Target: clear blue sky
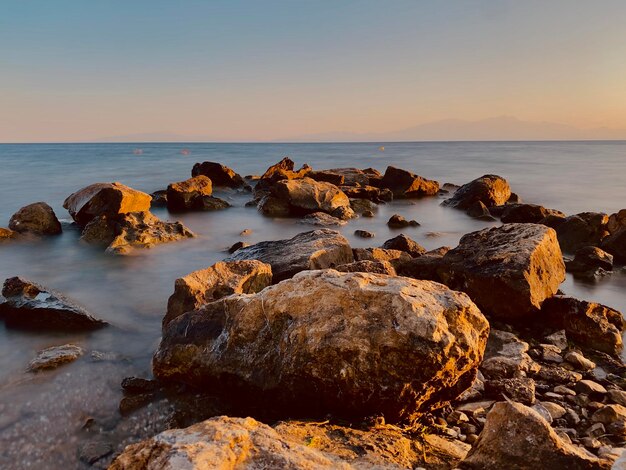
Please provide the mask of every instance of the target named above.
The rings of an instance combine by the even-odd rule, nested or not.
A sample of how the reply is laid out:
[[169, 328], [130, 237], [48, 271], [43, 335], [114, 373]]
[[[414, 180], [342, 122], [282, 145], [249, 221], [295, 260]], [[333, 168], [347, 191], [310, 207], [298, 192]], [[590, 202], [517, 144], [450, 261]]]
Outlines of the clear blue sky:
[[82, 140], [113, 135], [162, 132], [224, 140], [261, 140], [326, 131], [387, 131], [445, 118], [477, 119], [506, 114], [529, 120], [547, 120], [582, 126], [626, 127], [626, 1], [510, 1], [504, 0], [414, 1], [179, 1], [1, 0], [0, 11], [0, 141]]

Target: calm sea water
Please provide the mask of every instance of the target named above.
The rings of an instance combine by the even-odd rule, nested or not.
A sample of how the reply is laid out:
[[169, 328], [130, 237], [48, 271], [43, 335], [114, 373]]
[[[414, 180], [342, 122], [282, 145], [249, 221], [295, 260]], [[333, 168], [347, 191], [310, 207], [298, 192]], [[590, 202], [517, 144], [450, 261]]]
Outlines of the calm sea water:
[[[79, 242], [79, 232], [68, 227], [60, 237], [0, 245], [0, 281], [14, 275], [25, 276], [59, 291], [83, 304], [98, 317], [107, 320], [114, 326], [88, 335], [52, 335], [7, 331], [0, 323], [0, 468], [49, 468], [64, 465], [76, 468], [76, 449], [84, 437], [79, 429], [86, 416], [117, 415], [121, 378], [132, 374], [150, 376], [150, 359], [159, 339], [161, 321], [176, 278], [212, 264], [226, 256], [223, 250], [240, 239], [239, 234], [245, 227], [253, 231], [247, 242], [290, 237], [309, 228], [292, 219], [265, 219], [255, 209], [243, 207], [251, 196], [234, 192], [216, 193], [234, 206], [226, 211], [169, 215], [165, 208], [152, 211], [161, 218], [182, 221], [199, 236], [194, 239], [140, 251], [129, 257], [114, 257]], [[0, 226], [6, 226], [12, 213], [24, 205], [41, 200], [51, 204], [60, 219], [70, 220], [61, 203], [70, 193], [93, 182], [116, 181], [147, 192], [165, 188], [168, 183], [188, 178], [194, 162], [209, 160], [222, 162], [243, 175], [260, 173], [287, 154], [299, 164], [307, 163], [317, 169], [350, 166], [383, 169], [388, 165], [398, 166], [439, 181], [461, 184], [489, 172], [508, 178], [514, 191], [527, 202], [538, 203], [571, 214], [584, 211], [614, 212], [626, 206], [626, 142], [514, 142], [506, 143], [194, 144], [64, 144], [0, 145]], [[455, 246], [462, 234], [483, 228], [490, 224], [474, 220], [457, 211], [441, 207], [438, 197], [414, 201], [400, 201], [380, 207], [375, 219], [357, 219], [341, 229], [354, 246], [377, 246], [395, 234], [384, 223], [394, 212], [420, 221], [421, 227], [404, 232], [429, 249], [445, 245]], [[55, 371], [35, 376], [24, 371], [29, 361], [40, 348], [74, 342], [90, 351], [97, 350], [116, 360], [93, 362], [88, 356]], [[567, 294], [602, 302], [626, 312], [626, 275], [621, 272], [593, 283], [576, 282], [569, 276], [562, 288]], [[364, 240], [351, 235], [360, 227], [377, 233], [374, 240]], [[133, 155], [135, 147], [144, 150], [142, 155]], [[188, 148], [190, 155], [181, 155], [181, 148]]]

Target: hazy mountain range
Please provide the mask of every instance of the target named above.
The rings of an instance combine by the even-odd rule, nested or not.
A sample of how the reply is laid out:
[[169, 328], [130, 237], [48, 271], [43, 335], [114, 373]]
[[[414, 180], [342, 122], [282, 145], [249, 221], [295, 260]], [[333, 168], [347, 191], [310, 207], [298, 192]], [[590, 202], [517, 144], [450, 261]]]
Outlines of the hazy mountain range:
[[[560, 123], [523, 121], [514, 117], [502, 116], [473, 121], [457, 119], [448, 119], [435, 121], [396, 131], [375, 133], [333, 132], [309, 134], [272, 139], [273, 142], [360, 142], [364, 141], [381, 142], [406, 141], [517, 141], [540, 140], [626, 140], [626, 129], [613, 129], [604, 127], [585, 129]], [[143, 133], [94, 139], [99, 142], [196, 142], [225, 140], [206, 135], [184, 135], [169, 133]]]

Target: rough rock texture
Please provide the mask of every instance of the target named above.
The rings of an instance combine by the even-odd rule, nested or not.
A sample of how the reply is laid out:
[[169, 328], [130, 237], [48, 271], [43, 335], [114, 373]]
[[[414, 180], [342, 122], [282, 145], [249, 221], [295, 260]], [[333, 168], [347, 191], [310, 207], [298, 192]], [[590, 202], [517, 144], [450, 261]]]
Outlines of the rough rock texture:
[[329, 413], [350, 417], [360, 417], [381, 414], [390, 422], [408, 419], [421, 412], [438, 407], [455, 398], [473, 382], [486, 343], [489, 327], [485, 318], [465, 294], [452, 291], [440, 284], [397, 277], [360, 273], [342, 273], [332, 270], [301, 272], [293, 278], [251, 295], [233, 295], [176, 318], [165, 329], [162, 341], [153, 359], [153, 370], [157, 378], [195, 384], [246, 402], [261, 400], [276, 406], [279, 413], [313, 416]]
[[471, 233], [462, 237], [458, 247], [449, 251], [443, 258], [439, 273], [445, 284], [454, 289], [466, 292], [483, 311], [495, 317], [512, 321], [523, 320], [539, 312], [542, 302], [556, 293], [560, 284], [565, 278], [565, 268], [554, 230], [543, 225], [529, 224], [505, 224], [505, 225]]
[[0, 318], [4, 319], [7, 327], [39, 330], [68, 331], [85, 331], [97, 329], [107, 325], [104, 321], [92, 317], [86, 310], [60, 295], [42, 286], [18, 277], [13, 277], [6, 280], [3, 285], [2, 294], [5, 298], [0, 305]]
[[209, 211], [220, 210], [225, 209], [231, 207], [229, 203], [223, 199], [211, 196], [204, 196], [195, 200], [195, 205], [194, 209], [202, 211]]
[[503, 206], [503, 210], [501, 214], [501, 221], [504, 223], [540, 223], [542, 220], [551, 215], [556, 216], [565, 217], [565, 214], [559, 211], [551, 209], [548, 209], [542, 206], [533, 204], [507, 204]]
[[144, 248], [150, 248], [157, 244], [170, 242], [193, 237], [193, 233], [180, 222], [164, 222], [148, 211], [142, 212], [122, 214], [116, 217], [107, 217], [103, 216], [92, 220], [84, 229], [81, 239], [88, 243], [107, 247], [106, 252], [117, 254], [127, 254], [137, 247]]
[[37, 202], [21, 208], [11, 217], [9, 224], [9, 228], [14, 231], [20, 233], [30, 233], [38, 235], [56, 235], [62, 233], [62, 227], [52, 208], [44, 202]]
[[575, 273], [596, 272], [599, 268], [610, 272], [613, 267], [613, 256], [610, 254], [599, 248], [591, 246], [586, 246], [576, 251], [574, 260], [566, 263], [567, 271]]
[[391, 190], [384, 188], [379, 188], [371, 186], [364, 186], [352, 187], [343, 185], [339, 188], [351, 199], [364, 199], [373, 201], [377, 203], [384, 201], [389, 201], [393, 200], [393, 194]]
[[389, 275], [394, 276], [397, 274], [395, 269], [391, 263], [387, 261], [379, 261], [363, 260], [361, 261], [356, 261], [352, 263], [341, 265], [336, 267], [336, 270], [342, 272], [363, 272]]
[[623, 348], [622, 335], [624, 328], [624, 321], [621, 313], [609, 307], [599, 304], [565, 296], [556, 296], [544, 302], [542, 312], [546, 319], [556, 327], [564, 329], [568, 338], [581, 346], [598, 350], [613, 355], [618, 355]]
[[47, 348], [38, 352], [37, 355], [29, 364], [28, 370], [32, 372], [43, 370], [47, 370], [54, 369], [66, 363], [72, 362], [82, 356], [84, 352], [82, 348], [76, 345], [69, 344]]
[[336, 186], [340, 186], [344, 184], [345, 180], [344, 175], [330, 171], [321, 170], [323, 171], [311, 171], [307, 176], [317, 181], [330, 183]]
[[367, 186], [371, 184], [370, 179], [374, 176], [379, 176], [381, 174], [372, 169], [367, 170], [363, 170], [356, 168], [334, 168], [323, 171], [342, 176], [344, 180], [343, 185], [352, 186]]
[[169, 209], [178, 211], [194, 209], [198, 207], [200, 202], [203, 197], [208, 197], [212, 195], [212, 181], [204, 175], [196, 176], [184, 181], [170, 184], [167, 189], [167, 204]]
[[498, 402], [489, 412], [485, 426], [477, 443], [459, 466], [463, 469], [507, 469], [516, 470], [539, 469], [562, 470], [592, 470], [610, 468], [610, 464], [567, 442], [557, 435], [544, 418], [534, 410], [521, 404], [512, 402]]
[[114, 216], [125, 213], [134, 212], [149, 211], [152, 198], [148, 194], [135, 190], [115, 181], [114, 183], [96, 183], [86, 187], [70, 195], [63, 203], [63, 207], [68, 210], [70, 214], [79, 226], [84, 226], [94, 218], [100, 216]]
[[378, 210], [378, 205], [370, 200], [364, 199], [350, 199], [350, 204], [355, 213], [359, 214], [372, 213]]
[[301, 219], [299, 223], [307, 224], [324, 227], [333, 226], [340, 226], [345, 225], [347, 221], [332, 216], [326, 213], [322, 212], [314, 212], [316, 213], [309, 214]]
[[393, 214], [390, 218], [386, 224], [391, 228], [405, 228], [410, 226], [415, 227], [421, 225], [417, 221], [413, 220], [407, 220], [402, 216], [398, 214]]
[[609, 253], [613, 255], [617, 261], [621, 262], [626, 264], [626, 227], [605, 238], [604, 238], [600, 246], [604, 250]]
[[412, 258], [405, 251], [379, 248], [356, 248], [352, 250], [355, 261], [383, 261], [390, 262], [395, 269], [407, 262]]
[[388, 166], [380, 183], [380, 188], [386, 188], [392, 191], [394, 198], [412, 198], [426, 196], [432, 196], [437, 194], [439, 190], [439, 183], [435, 181], [424, 178], [408, 171], [390, 166]]
[[231, 294], [245, 294], [257, 292], [272, 284], [272, 271], [270, 265], [254, 260], [246, 260], [242, 261], [219, 262], [206, 269], [195, 271], [175, 281], [174, 292], [169, 298], [167, 312], [163, 320], [163, 326], [167, 325], [170, 321], [184, 313], [198, 308], [208, 303]]
[[616, 213], [610, 215], [608, 221], [607, 225], [607, 229], [611, 235], [621, 230], [626, 228], [626, 209], [622, 209]]
[[275, 283], [291, 277], [298, 272], [305, 270], [329, 268], [354, 261], [352, 250], [347, 240], [338, 232], [328, 229], [320, 229], [301, 233], [288, 240], [266, 241], [239, 249], [224, 261], [251, 260], [259, 260], [272, 266], [273, 279]]
[[487, 207], [497, 206], [505, 204], [509, 199], [511, 195], [510, 187], [507, 181], [502, 177], [495, 175], [485, 175], [462, 186], [454, 192], [452, 197], [443, 202], [444, 205], [461, 209], [466, 210], [473, 204], [477, 202], [481, 202]]
[[16, 237], [17, 236], [16, 232], [13, 231], [9, 229], [0, 227], [0, 242], [6, 240], [12, 239]]
[[494, 379], [510, 378], [522, 376], [531, 372], [535, 372], [539, 370], [539, 366], [527, 353], [529, 349], [529, 344], [519, 339], [512, 333], [495, 329], [491, 329], [488, 340], [483, 362], [480, 369], [485, 376]]
[[563, 222], [556, 227], [557, 234], [559, 242], [563, 251], [569, 252], [573, 252], [586, 246], [598, 246], [602, 240], [608, 233], [607, 226], [608, 222], [608, 218], [607, 214], [601, 213], [586, 212], [570, 216], [565, 218]]
[[425, 248], [420, 245], [409, 237], [403, 234], [399, 235], [386, 241], [382, 246], [382, 248], [389, 249], [400, 250], [408, 253], [412, 257], [417, 257], [422, 255], [426, 252]]
[[192, 177], [203, 175], [209, 178], [214, 186], [219, 187], [226, 187], [235, 188], [246, 187], [247, 185], [242, 177], [230, 168], [220, 163], [206, 161], [204, 162], [195, 164], [192, 169]]
[[256, 197], [259, 197], [269, 190], [272, 185], [281, 180], [286, 180], [299, 179], [303, 178], [312, 171], [311, 167], [305, 164], [298, 170], [294, 170], [294, 163], [290, 158], [286, 157], [274, 165], [270, 166], [257, 182], [254, 191]]
[[481, 220], [488, 221], [494, 221], [496, 220], [489, 210], [489, 208], [481, 201], [476, 201], [469, 206], [466, 210], [466, 214], [471, 217]]

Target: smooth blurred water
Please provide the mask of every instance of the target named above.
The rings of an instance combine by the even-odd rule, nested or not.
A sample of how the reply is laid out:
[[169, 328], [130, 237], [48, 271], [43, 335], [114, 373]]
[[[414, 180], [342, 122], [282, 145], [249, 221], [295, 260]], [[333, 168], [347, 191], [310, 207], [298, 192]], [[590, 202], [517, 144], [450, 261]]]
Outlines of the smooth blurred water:
[[[268, 219], [252, 208], [243, 207], [251, 195], [232, 191], [216, 191], [216, 195], [227, 199], [234, 207], [216, 212], [169, 215], [165, 208], [152, 211], [163, 219], [181, 220], [199, 236], [195, 239], [159, 246], [149, 250], [137, 250], [132, 257], [115, 257], [79, 242], [79, 232], [66, 226], [63, 235], [35, 241], [0, 243], [0, 281], [14, 275], [24, 276], [70, 296], [114, 326], [90, 334], [54, 335], [8, 331], [0, 324], [0, 417], [10, 407], [18, 418], [5, 421], [0, 418], [0, 468], [9, 445], [29, 451], [28, 440], [45, 433], [49, 446], [42, 457], [60, 465], [76, 453], [58, 450], [75, 445], [77, 423], [84, 415], [104, 410], [115, 414], [121, 378], [131, 373], [146, 376], [150, 374], [150, 358], [159, 340], [161, 320], [175, 279], [197, 269], [205, 268], [226, 256], [225, 249], [242, 238], [238, 234], [245, 228], [253, 230], [246, 242], [286, 238], [312, 228], [292, 219]], [[391, 164], [439, 181], [461, 184], [487, 173], [501, 174], [526, 202], [537, 203], [566, 212], [599, 211], [610, 213], [626, 207], [626, 142], [517, 142], [501, 143], [449, 143], [231, 144], [54, 144], [0, 145], [0, 226], [7, 226], [11, 214], [26, 204], [44, 200], [52, 206], [60, 219], [70, 220], [61, 203], [72, 192], [93, 182], [118, 181], [147, 193], [164, 188], [171, 182], [187, 179], [195, 162], [208, 160], [222, 162], [243, 175], [260, 173], [287, 154], [299, 165], [307, 163], [317, 169], [350, 166], [383, 170]], [[400, 232], [390, 230], [385, 223], [394, 212], [419, 221], [422, 226], [404, 231], [429, 250], [443, 245], [455, 246], [462, 234], [486, 227], [489, 223], [473, 220], [461, 212], [440, 206], [440, 197], [398, 202], [381, 206], [375, 219], [356, 219], [340, 229], [354, 246], [377, 246]], [[91, 362], [87, 356], [72, 364], [35, 377], [23, 371], [38, 349], [69, 342], [81, 344], [85, 349], [111, 353], [123, 360], [104, 364]], [[561, 288], [568, 294], [601, 302], [626, 312], [626, 274], [619, 272], [591, 284], [568, 278]], [[355, 228], [376, 232], [376, 239], [366, 240], [352, 236]], [[133, 155], [135, 147], [144, 150], [142, 155]], [[191, 150], [189, 155], [180, 154], [182, 147]]]

